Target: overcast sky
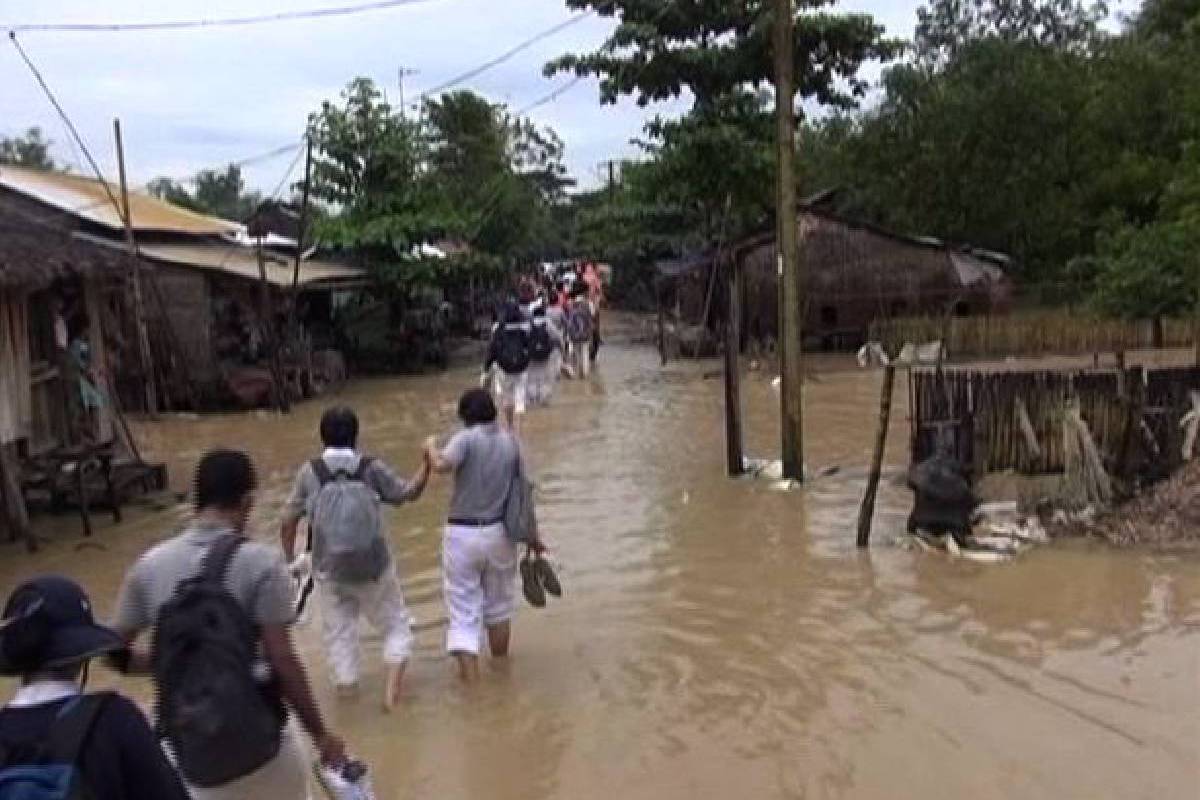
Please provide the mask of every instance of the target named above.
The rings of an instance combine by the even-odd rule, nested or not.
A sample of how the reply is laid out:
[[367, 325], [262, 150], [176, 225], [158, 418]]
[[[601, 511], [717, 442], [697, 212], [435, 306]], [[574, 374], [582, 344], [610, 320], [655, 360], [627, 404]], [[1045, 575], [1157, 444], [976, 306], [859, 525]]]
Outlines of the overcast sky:
[[[28, 32], [20, 40], [78, 127], [105, 173], [114, 172], [111, 118], [121, 117], [131, 183], [142, 184], [159, 174], [179, 178], [300, 140], [307, 114], [358, 74], [371, 77], [397, 101], [399, 68], [418, 70], [403, 83], [407, 99], [503, 52], [529, 36], [572, 16], [560, 0], [428, 0], [407, 6], [345, 17], [274, 23], [248, 27], [161, 32], [88, 33]], [[595, 80], [587, 80], [529, 114], [535, 121], [552, 126], [565, 141], [568, 167], [584, 186], [597, 182], [601, 161], [634, 153], [629, 141], [654, 114], [676, 115], [686, 107], [682, 101], [641, 109], [629, 99], [615, 107], [599, 105]], [[356, 0], [109, 0], [99, 3], [65, 0], [41, 0], [35, 3], [6, 3], [0, 10], [0, 30], [19, 23], [140, 22], [250, 15], [352, 4]], [[605, 39], [612, 23], [595, 18], [561, 31], [465, 85], [516, 110], [539, 99], [571, 79], [567, 75], [549, 81], [540, 74], [543, 63], [564, 52], [592, 50]], [[54, 156], [77, 171], [85, 171], [65, 129], [9, 41], [0, 41], [0, 135], [12, 135], [37, 124], [55, 141]], [[910, 37], [919, 0], [846, 0], [839, 8], [873, 13], [892, 36]], [[288, 154], [245, 169], [249, 185], [269, 193], [284, 178], [293, 154]]]

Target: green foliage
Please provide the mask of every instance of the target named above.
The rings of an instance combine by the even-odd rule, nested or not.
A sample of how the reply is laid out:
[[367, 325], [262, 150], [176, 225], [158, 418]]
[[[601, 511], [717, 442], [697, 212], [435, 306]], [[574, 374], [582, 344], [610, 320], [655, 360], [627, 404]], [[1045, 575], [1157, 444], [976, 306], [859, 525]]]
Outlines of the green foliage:
[[[619, 22], [608, 40], [592, 53], [565, 55], [545, 66], [547, 76], [562, 72], [599, 77], [601, 103], [613, 103], [626, 94], [642, 105], [690, 93], [696, 100], [691, 110], [679, 120], [656, 119], [645, 127], [644, 160], [623, 164], [621, 186], [575, 199], [569, 222], [570, 238], [579, 253], [613, 263], [621, 285], [616, 292], [647, 294], [652, 259], [712, 246], [768, 225], [773, 215], [775, 172], [773, 102], [767, 88], [773, 76], [771, 36], [773, 4], [759, 0], [715, 0], [664, 3], [648, 0], [566, 0], [570, 9], [588, 9]], [[865, 60], [891, 58], [898, 50], [869, 15], [829, 13], [830, 0], [808, 0], [795, 4], [795, 84], [799, 95], [839, 108], [852, 108], [867, 86], [857, 73]]]
[[1200, 129], [1200, 3], [1196, 0], [1152, 0], [1121, 36], [1104, 36], [1095, 30], [1098, 7], [1059, 0], [1014, 3], [1010, 0], [939, 1], [921, 11], [915, 60], [887, 71], [881, 104], [862, 115], [841, 114], [804, 127], [800, 137], [802, 177], [810, 186], [841, 187], [836, 202], [841, 211], [900, 230], [972, 243], [1013, 254], [1021, 281], [1045, 299], [1077, 302], [1092, 294], [1098, 306], [1111, 312], [1159, 314], [1191, 303], [1178, 287], [1195, 285], [1183, 270], [1181, 250], [1200, 222], [1177, 211]]
[[919, 59], [925, 64], [943, 64], [955, 61], [965, 47], [974, 42], [991, 39], [1009, 42], [1022, 42], [1059, 50], [1084, 51], [1097, 37], [1100, 22], [1108, 15], [1107, 3], [1097, 2], [1087, 5], [1077, 0], [1043, 0], [1039, 2], [1023, 0], [933, 0], [929, 5], [918, 8], [914, 47]]
[[190, 191], [185, 184], [162, 176], [148, 183], [147, 189], [152, 196], [195, 211], [229, 220], [246, 221], [262, 201], [262, 196], [257, 192], [246, 192], [239, 165], [229, 164], [224, 171], [203, 170], [190, 182], [193, 187]]
[[40, 127], [31, 127], [22, 135], [0, 138], [0, 163], [26, 167], [47, 171], [55, 171], [57, 167], [49, 153], [52, 142], [44, 137]]
[[[329, 245], [354, 253], [395, 300], [403, 301], [424, 287], [466, 284], [466, 275], [492, 279], [500, 267], [540, 256], [553, 232], [553, 208], [563, 201], [569, 181], [562, 160], [564, 147], [554, 132], [510, 116], [504, 107], [465, 90], [427, 100], [419, 119], [408, 119], [390, 106], [370, 79], [360, 78], [350, 82], [339, 103], [325, 102], [310, 122], [314, 148], [312, 195], [328, 212], [318, 227], [318, 237]], [[469, 247], [470, 256], [435, 260], [420, 255], [420, 245], [445, 240], [461, 241]]]
[[1074, 265], [1078, 269], [1095, 273], [1094, 301], [1100, 309], [1116, 315], [1134, 318], [1155, 318], [1193, 311], [1200, 303], [1200, 148], [1192, 147], [1164, 192], [1159, 217], [1143, 226], [1124, 224], [1101, 236], [1096, 256], [1082, 259]]
[[[567, 7], [577, 10], [591, 10], [601, 16], [620, 20], [610, 38], [594, 53], [565, 55], [545, 66], [547, 76], [562, 72], [600, 76], [601, 101], [614, 104], [620, 95], [635, 95], [639, 105], [680, 96], [686, 88], [702, 106], [743, 87], [768, 84], [773, 74], [771, 51], [772, 4], [763, 0], [710, 0], [706, 2], [661, 2], [657, 0], [566, 0]], [[801, 97], [813, 97], [826, 104], [852, 105], [855, 98], [867, 88], [856, 72], [867, 59], [891, 57], [896, 44], [882, 39], [883, 30], [868, 14], [834, 14], [815, 11], [830, 4], [831, 0], [806, 0], [795, 4], [795, 84]]]

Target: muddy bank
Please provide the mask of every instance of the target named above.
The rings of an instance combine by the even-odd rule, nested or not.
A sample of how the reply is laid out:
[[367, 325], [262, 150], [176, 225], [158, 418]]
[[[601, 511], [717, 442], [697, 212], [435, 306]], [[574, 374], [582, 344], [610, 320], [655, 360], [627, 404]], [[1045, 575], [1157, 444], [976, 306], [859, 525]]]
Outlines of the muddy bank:
[[1173, 476], [1121, 505], [1098, 514], [1067, 521], [1052, 521], [1046, 528], [1054, 537], [1092, 537], [1102, 539], [1118, 547], [1141, 545], [1161, 549], [1200, 550], [1200, 462], [1193, 461], [1182, 468]]

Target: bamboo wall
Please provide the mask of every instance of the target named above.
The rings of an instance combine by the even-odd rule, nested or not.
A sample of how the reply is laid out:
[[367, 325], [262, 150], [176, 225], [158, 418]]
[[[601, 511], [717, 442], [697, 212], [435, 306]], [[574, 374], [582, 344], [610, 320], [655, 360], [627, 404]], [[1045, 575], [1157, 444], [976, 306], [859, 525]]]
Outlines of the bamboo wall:
[[[903, 317], [875, 320], [870, 327], [869, 340], [881, 342], [890, 352], [907, 342], [919, 343], [944, 339], [950, 356], [1015, 356], [1109, 352], [1143, 349], [1153, 346], [1150, 323], [1096, 317], [1064, 310], [1047, 311], [1022, 311], [1002, 316], [946, 317]], [[1163, 320], [1164, 347], [1187, 347], [1193, 344], [1194, 320]]]
[[[1122, 382], [1129, 388], [1125, 396], [1142, 393], [1146, 418], [1168, 468], [1179, 462], [1179, 421], [1190, 407], [1190, 390], [1200, 390], [1200, 367], [1144, 371], [1140, 368], [1125, 371], [1124, 378], [1115, 371], [1073, 371], [984, 372], [964, 370], [914, 371], [912, 375], [912, 460], [916, 463], [934, 454], [938, 428], [945, 428], [953, 435], [956, 456], [984, 472], [1013, 470], [1030, 475], [1062, 472], [1064, 461], [1061, 421], [1067, 402], [1077, 400], [1083, 417], [1106, 461], [1115, 462], [1124, 442], [1129, 405], [1122, 398]], [[1028, 447], [1017, 422], [1016, 399], [1024, 401], [1041, 453], [1035, 458]]]

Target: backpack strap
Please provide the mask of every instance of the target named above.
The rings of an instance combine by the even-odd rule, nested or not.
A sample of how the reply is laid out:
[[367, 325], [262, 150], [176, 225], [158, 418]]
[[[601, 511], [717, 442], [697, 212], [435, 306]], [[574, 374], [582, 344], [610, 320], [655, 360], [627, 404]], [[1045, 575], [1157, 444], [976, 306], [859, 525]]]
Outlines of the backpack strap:
[[98, 717], [111, 697], [112, 693], [99, 693], [90, 695], [78, 695], [70, 699], [59, 711], [48, 736], [48, 741], [43, 745], [47, 763], [76, 764]]
[[362, 456], [359, 461], [359, 465], [355, 471], [350, 477], [350, 479], [359, 482], [365, 482], [366, 473], [374, 462], [374, 458], [367, 456]]
[[235, 534], [227, 534], [220, 537], [210, 548], [204, 559], [200, 575], [203, 582], [219, 584], [223, 583], [226, 572], [237, 550], [245, 541], [243, 536]]
[[311, 461], [310, 465], [321, 487], [323, 487], [334, 480], [334, 476], [323, 458], [318, 458]]

